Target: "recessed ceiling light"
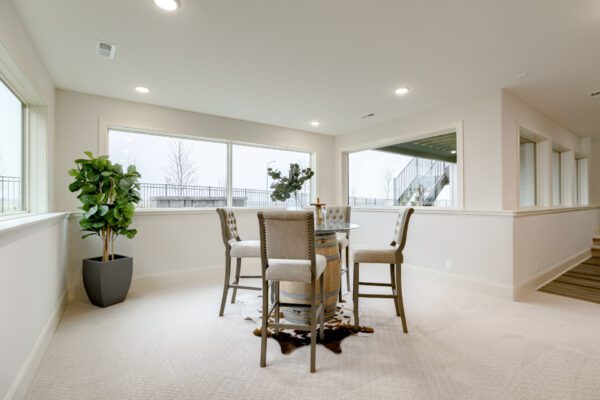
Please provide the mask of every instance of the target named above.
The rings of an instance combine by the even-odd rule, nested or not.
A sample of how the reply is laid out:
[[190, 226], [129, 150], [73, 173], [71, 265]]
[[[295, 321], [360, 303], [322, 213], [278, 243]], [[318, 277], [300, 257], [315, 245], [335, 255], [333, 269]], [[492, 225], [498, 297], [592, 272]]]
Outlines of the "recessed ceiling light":
[[451, 154], [455, 154], [458, 152], [456, 150], [452, 150], [451, 153]]
[[531, 74], [528, 72], [523, 72], [518, 74], [513, 77], [515, 79], [522, 79], [530, 76]]
[[320, 122], [318, 121], [312, 121], [310, 124], [314, 127], [316, 127], [320, 126]]
[[135, 89], [138, 93], [143, 94], [148, 94], [150, 91], [151, 90], [147, 87], [143, 86], [136, 86]]
[[401, 96], [405, 95], [411, 90], [407, 87], [399, 87], [401, 88], [397, 88], [394, 92], [396, 95]]
[[180, 0], [153, 0], [155, 5], [160, 8], [166, 11], [171, 11], [169, 12], [175, 11], [181, 7], [181, 3]]

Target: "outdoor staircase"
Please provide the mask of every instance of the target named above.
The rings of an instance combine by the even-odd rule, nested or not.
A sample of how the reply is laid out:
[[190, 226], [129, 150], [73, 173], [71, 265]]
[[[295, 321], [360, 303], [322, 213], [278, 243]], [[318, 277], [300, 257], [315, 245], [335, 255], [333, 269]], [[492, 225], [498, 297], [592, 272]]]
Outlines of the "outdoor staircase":
[[415, 157], [410, 161], [394, 180], [394, 197], [396, 205], [406, 206], [407, 205], [432, 206], [445, 186], [449, 184], [449, 172], [450, 164], [446, 162], [442, 161], [419, 158]]

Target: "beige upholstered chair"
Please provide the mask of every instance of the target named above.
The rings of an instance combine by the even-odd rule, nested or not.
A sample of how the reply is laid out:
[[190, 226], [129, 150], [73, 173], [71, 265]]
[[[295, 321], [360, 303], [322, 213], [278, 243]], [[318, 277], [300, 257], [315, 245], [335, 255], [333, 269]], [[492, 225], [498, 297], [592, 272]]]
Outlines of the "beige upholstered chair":
[[[404, 208], [399, 214], [397, 219], [392, 242], [388, 245], [379, 246], [365, 245], [357, 245], [353, 247], [353, 259], [354, 263], [353, 280], [353, 294], [355, 325], [355, 329], [358, 329], [359, 321], [359, 297], [372, 298], [393, 298], [397, 316], [401, 317], [404, 332], [408, 333], [403, 303], [401, 279], [401, 267], [403, 260], [403, 252], [406, 242], [408, 227], [410, 218], [414, 211], [414, 208]], [[378, 263], [390, 265], [390, 277], [391, 283], [361, 282], [359, 279], [359, 267], [360, 263]], [[359, 293], [359, 285], [372, 286], [383, 286], [392, 288], [392, 295], [378, 294], [363, 294]]]
[[[337, 233], [338, 245], [340, 253], [340, 258], [345, 253], [346, 265], [341, 264], [339, 300], [342, 301], [342, 278], [345, 273], [346, 275], [347, 290], [350, 291], [350, 268], [349, 245], [349, 237], [350, 233], [348, 230], [346, 233]], [[349, 206], [326, 206], [326, 221], [350, 223], [351, 207]]]
[[[266, 367], [267, 333], [269, 327], [273, 327], [277, 335], [280, 329], [308, 330], [311, 334], [311, 354], [310, 371], [315, 373], [316, 363], [316, 335], [317, 317], [319, 322], [319, 334], [322, 341], [324, 337], [324, 286], [323, 275], [326, 265], [326, 257], [315, 254], [314, 219], [314, 213], [307, 211], [265, 211], [258, 213], [260, 232], [263, 292], [261, 354], [260, 367]], [[279, 281], [300, 282], [310, 284], [311, 296], [311, 303], [305, 305], [293, 304], [294, 307], [310, 307], [310, 325], [298, 324], [283, 324], [279, 322], [279, 308], [293, 305], [279, 302]], [[273, 282], [273, 289], [275, 293], [275, 300], [273, 306], [269, 311], [268, 293], [269, 282]], [[274, 311], [275, 323], [269, 322], [269, 318]], [[317, 287], [320, 282], [320, 294], [317, 296]]]
[[[262, 290], [259, 287], [245, 286], [240, 285], [240, 279], [247, 278], [257, 279], [262, 277], [258, 275], [254, 276], [244, 276], [240, 275], [242, 258], [256, 258], [260, 257], [260, 242], [257, 240], [242, 240], [239, 236], [235, 214], [232, 209], [218, 208], [217, 212], [220, 218], [223, 242], [225, 246], [225, 253], [226, 265], [224, 287], [219, 315], [223, 316], [229, 288], [233, 288], [233, 293], [231, 302], [235, 303], [237, 289], [258, 290]], [[236, 271], [233, 283], [230, 282], [231, 268], [231, 261], [232, 257], [236, 257]]]

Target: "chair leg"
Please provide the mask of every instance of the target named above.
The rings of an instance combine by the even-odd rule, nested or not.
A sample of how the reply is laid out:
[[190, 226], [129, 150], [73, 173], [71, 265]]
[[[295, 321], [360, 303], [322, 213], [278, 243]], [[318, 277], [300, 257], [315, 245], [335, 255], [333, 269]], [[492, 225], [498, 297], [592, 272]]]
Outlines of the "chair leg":
[[268, 282], [265, 280], [263, 280], [263, 286], [262, 317], [262, 321], [261, 344], [261, 351], [260, 366], [265, 368], [266, 364], [267, 339], [268, 321], [268, 313], [269, 303], [268, 299], [269, 295]]
[[342, 300], [342, 294], [343, 290], [342, 281], [343, 283], [342, 277], [344, 273], [343, 262], [342, 256], [342, 252], [340, 248], [338, 246], [338, 250], [340, 254], [340, 278], [339, 285], [338, 298], [338, 302], [342, 303], [341, 302]]
[[[279, 304], [280, 294], [280, 286], [279, 282], [274, 282], [272, 289], [274, 291], [275, 295], [275, 307], [274, 311], [275, 315], [275, 323], [279, 324], [280, 320], [280, 308]], [[279, 329], [277, 326], [274, 330], [275, 334], [279, 334]]]
[[354, 263], [353, 276], [353, 297], [354, 319], [354, 330], [359, 330], [359, 263]]
[[225, 307], [225, 303], [226, 303], [229, 286], [231, 267], [231, 258], [227, 253], [226, 258], [225, 277], [222, 298], [221, 305], [220, 309], [219, 316], [223, 316]]
[[324, 291], [324, 274], [322, 274], [320, 278], [320, 297], [321, 301], [320, 302], [322, 309], [322, 311], [320, 315], [319, 329], [319, 333], [320, 339], [323, 343], [324, 339], [324, 316], [325, 312]]
[[[240, 279], [241, 263], [242, 259], [238, 257], [237, 259], [236, 257], [236, 270], [234, 284], [236, 284], [236, 285], [240, 283]], [[231, 303], [235, 303], [237, 291], [237, 288], [233, 288], [233, 291]]]
[[402, 287], [401, 280], [401, 264], [396, 264], [396, 288], [398, 305], [404, 333], [408, 333], [407, 325], [404, 308], [403, 303]]
[[[397, 296], [396, 287], [395, 268], [395, 264], [390, 264], [390, 274], [392, 289], [392, 293], [396, 296]], [[399, 305], [397, 299], [397, 297], [394, 297], [394, 303], [397, 317], [398, 316], [400, 316], [400, 312]]]
[[346, 276], [347, 290], [349, 291], [351, 290], [350, 279], [350, 269], [351, 271], [350, 265], [349, 250], [349, 246], [347, 246], [345, 250], [346, 262]]
[[317, 282], [313, 280], [311, 287], [311, 294], [310, 325], [311, 343], [310, 366], [310, 372], [313, 373], [316, 371], [316, 334], [317, 314], [316, 316], [317, 300]]

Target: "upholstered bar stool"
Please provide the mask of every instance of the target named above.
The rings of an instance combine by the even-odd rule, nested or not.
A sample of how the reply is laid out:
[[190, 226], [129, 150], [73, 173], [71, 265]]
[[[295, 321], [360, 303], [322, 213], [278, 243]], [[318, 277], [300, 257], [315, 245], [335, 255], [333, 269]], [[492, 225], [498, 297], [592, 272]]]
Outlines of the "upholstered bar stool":
[[[282, 329], [289, 329], [310, 331], [311, 339], [311, 348], [310, 371], [315, 373], [316, 367], [316, 327], [318, 322], [320, 339], [324, 340], [324, 284], [323, 275], [326, 265], [326, 257], [315, 254], [314, 213], [309, 211], [266, 211], [258, 213], [260, 233], [260, 244], [262, 271], [262, 286], [263, 290], [261, 352], [260, 367], [266, 367], [267, 332], [270, 327], [274, 328], [276, 334]], [[300, 304], [280, 303], [279, 285], [280, 281], [310, 283], [310, 304]], [[280, 323], [280, 307], [291, 307], [310, 307], [310, 325]], [[269, 311], [269, 282], [274, 283], [275, 301]], [[269, 322], [270, 314], [274, 314], [275, 323]], [[319, 295], [316, 293], [319, 285]]]
[[[353, 247], [353, 260], [354, 264], [353, 279], [354, 325], [355, 330], [359, 328], [359, 298], [393, 298], [397, 316], [401, 317], [404, 333], [408, 332], [403, 303], [401, 279], [401, 267], [403, 260], [403, 252], [406, 242], [408, 227], [410, 218], [414, 211], [414, 208], [404, 208], [398, 215], [392, 242], [388, 245], [357, 245]], [[366, 282], [361, 282], [359, 278], [359, 268], [361, 263], [369, 263], [390, 264], [390, 283]], [[392, 287], [392, 294], [364, 294], [359, 292], [359, 285], [370, 286]]]
[[[350, 291], [350, 268], [349, 245], [349, 239], [350, 231], [342, 233], [337, 233], [338, 246], [340, 253], [340, 258], [345, 252], [345, 266], [340, 264], [340, 283], [339, 300], [342, 301], [342, 277], [346, 273], [347, 290]], [[351, 206], [327, 206], [326, 211], [326, 221], [346, 223], [350, 223], [351, 210]]]
[[[257, 240], [241, 240], [238, 231], [236, 218], [233, 210], [225, 208], [218, 208], [217, 212], [220, 218], [221, 225], [222, 237], [225, 247], [225, 256], [226, 264], [224, 286], [219, 316], [223, 316], [224, 311], [229, 289], [232, 287], [233, 291], [231, 303], [235, 303], [237, 291], [239, 289], [255, 290], [260, 291], [261, 287], [244, 286], [239, 284], [241, 279], [260, 279], [261, 275], [248, 275], [244, 276], [240, 275], [241, 269], [242, 258], [260, 258], [260, 242]], [[234, 256], [236, 259], [236, 267], [235, 278], [232, 284], [230, 281], [231, 271], [231, 261]]]

